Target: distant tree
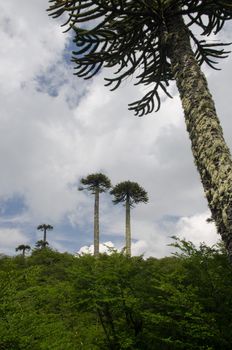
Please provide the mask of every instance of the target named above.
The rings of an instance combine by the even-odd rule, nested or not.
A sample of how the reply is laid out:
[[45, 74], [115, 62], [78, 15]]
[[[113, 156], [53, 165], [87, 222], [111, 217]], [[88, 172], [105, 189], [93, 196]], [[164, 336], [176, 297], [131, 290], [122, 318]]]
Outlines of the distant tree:
[[[40, 224], [37, 228], [37, 230], [43, 231], [44, 235], [43, 238], [43, 242], [48, 244], [47, 241], [47, 236], [46, 238], [47, 231], [53, 230], [53, 226], [48, 224]], [[46, 246], [46, 245], [47, 244], [43, 245]]]
[[113, 203], [116, 204], [121, 203], [125, 203], [126, 211], [126, 226], [125, 224], [126, 232], [125, 234], [126, 238], [126, 254], [131, 257], [131, 234], [130, 213], [130, 209], [135, 205], [133, 204], [137, 204], [141, 202], [146, 203], [148, 202], [148, 197], [147, 193], [138, 183], [129, 181], [125, 181], [118, 184], [111, 190], [110, 194], [114, 196]]
[[105, 175], [101, 173], [94, 173], [96, 174], [91, 174], [86, 177], [87, 178], [82, 178], [80, 181], [81, 185], [79, 188], [80, 191], [85, 190], [90, 191], [95, 196], [94, 211], [94, 255], [98, 255], [99, 253], [99, 194], [105, 192], [111, 188], [111, 182], [109, 178]]
[[44, 248], [50, 244], [46, 241], [42, 240], [38, 240], [35, 245], [37, 249], [38, 248], [42, 248], [40, 249]]
[[50, 7], [51, 15], [58, 17], [64, 15], [65, 21], [74, 32], [74, 42], [77, 48], [73, 53], [72, 61], [76, 64], [75, 73], [78, 77], [91, 78], [98, 73], [103, 66], [110, 68], [115, 74], [111, 77], [106, 79], [106, 85], [111, 86], [113, 91], [119, 87], [128, 77], [133, 76], [137, 78], [136, 83], [146, 87], [144, 96], [136, 102], [130, 104], [130, 109], [140, 116], [159, 109], [163, 93], [169, 96], [168, 88], [170, 81], [175, 80], [180, 96], [185, 116], [185, 120], [191, 143], [195, 163], [199, 172], [210, 210], [218, 231], [226, 245], [232, 263], [232, 161], [229, 148], [226, 144], [213, 100], [208, 88], [207, 81], [201, 69], [203, 63], [217, 70], [218, 59], [227, 57], [228, 51], [223, 50], [225, 44], [211, 39], [212, 35], [220, 32], [224, 27], [225, 23], [232, 20], [232, 5], [231, 0], [104, 0], [50, 0]]
[[15, 248], [16, 252], [18, 251], [22, 251], [22, 256], [25, 257], [25, 252], [30, 250], [32, 248], [28, 245], [24, 245], [23, 244], [19, 245], [19, 246]]

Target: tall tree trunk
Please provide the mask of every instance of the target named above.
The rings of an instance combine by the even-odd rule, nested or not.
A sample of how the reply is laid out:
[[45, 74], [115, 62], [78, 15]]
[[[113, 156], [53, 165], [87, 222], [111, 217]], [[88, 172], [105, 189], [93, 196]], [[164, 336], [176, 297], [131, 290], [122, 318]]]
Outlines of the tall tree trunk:
[[182, 17], [176, 18], [170, 18], [167, 24], [168, 31], [167, 42], [173, 72], [180, 95], [184, 111], [187, 129], [191, 142], [194, 159], [199, 172], [213, 220], [215, 221], [218, 232], [221, 236], [226, 246], [229, 256], [231, 262], [232, 260], [232, 164], [230, 152], [225, 142], [219, 120], [217, 117], [213, 100], [208, 88], [206, 79], [199, 66], [194, 56], [190, 43], [188, 28], [184, 23]]
[[125, 226], [126, 232], [126, 238], [125, 236], [126, 244], [126, 254], [129, 256], [131, 256], [131, 232], [130, 215], [130, 208], [129, 197], [127, 197], [126, 202], [126, 228]]
[[46, 238], [46, 228], [44, 228], [44, 235], [43, 240], [45, 246]]
[[95, 194], [94, 214], [94, 254], [95, 256], [99, 254], [99, 189], [96, 189]]

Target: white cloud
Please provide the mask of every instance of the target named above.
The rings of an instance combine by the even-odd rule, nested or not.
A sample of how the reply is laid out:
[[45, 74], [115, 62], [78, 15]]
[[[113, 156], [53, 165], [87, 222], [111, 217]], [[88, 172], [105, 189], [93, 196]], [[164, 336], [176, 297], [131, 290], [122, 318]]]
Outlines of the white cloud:
[[[168, 255], [172, 252], [174, 252], [174, 248], [169, 246], [174, 241], [170, 238], [175, 235], [181, 239], [185, 239], [194, 243], [198, 247], [200, 243], [205, 243], [210, 246], [212, 246], [218, 242], [220, 238], [216, 231], [215, 225], [212, 223], [207, 223], [206, 219], [210, 217], [209, 211], [202, 213], [198, 213], [192, 216], [186, 217], [182, 217], [175, 221], [170, 221], [168, 222], [164, 220], [161, 226], [155, 225], [149, 228], [146, 224], [141, 224], [142, 231], [134, 237], [138, 240], [132, 244], [132, 254], [137, 255], [144, 254], [145, 257], [153, 256], [159, 258]], [[139, 227], [138, 222], [137, 225]]]
[[27, 244], [29, 243], [29, 239], [27, 238], [25, 234], [18, 229], [14, 229], [2, 228], [0, 230], [0, 238], [1, 252], [8, 254], [12, 253], [12, 250], [15, 250], [16, 247], [21, 244]]
[[148, 249], [149, 248], [148, 245], [147, 241], [144, 240], [140, 240], [133, 243], [132, 242], [131, 249], [132, 256], [136, 256], [145, 254], [145, 253]]
[[198, 245], [202, 242], [205, 242], [207, 245], [212, 246], [219, 240], [220, 236], [217, 234], [215, 224], [213, 223], [207, 223], [205, 220], [211, 216], [209, 212], [202, 213], [198, 214], [191, 217], [182, 217], [179, 221], [177, 225], [177, 232], [179, 236], [193, 242], [194, 244]]
[[9, 217], [7, 216], [0, 217], [0, 225], [2, 224], [6, 225], [7, 224], [11, 225], [28, 224], [26, 223], [30, 222], [30, 217], [26, 211], [25, 213], [24, 213], [17, 215], [13, 215]]
[[48, 21], [46, 10], [48, 3], [46, 0], [40, 0], [32, 1], [24, 0], [17, 2], [10, 0], [0, 4], [0, 34], [1, 46], [0, 65], [5, 68], [0, 70], [0, 85], [6, 94], [14, 89], [18, 89], [23, 84], [34, 77], [35, 72], [39, 72], [45, 66], [54, 63], [54, 59], [60, 55], [64, 47], [67, 36], [62, 35], [61, 31], [57, 29], [57, 24], [53, 21]]
[[[108, 242], [102, 243], [99, 246], [99, 252], [101, 253], [105, 253], [110, 254], [113, 252], [111, 251], [116, 249], [114, 245], [111, 241], [106, 241]], [[93, 255], [94, 249], [94, 245], [86, 246], [88, 245], [81, 247], [77, 253], [79, 255], [85, 254], [89, 254]]]

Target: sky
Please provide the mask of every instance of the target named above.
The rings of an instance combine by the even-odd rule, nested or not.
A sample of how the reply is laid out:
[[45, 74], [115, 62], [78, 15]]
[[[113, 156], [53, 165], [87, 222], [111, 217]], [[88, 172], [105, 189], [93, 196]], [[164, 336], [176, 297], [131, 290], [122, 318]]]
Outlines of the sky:
[[[62, 252], [66, 251], [73, 253], [91, 251], [93, 240], [93, 195], [78, 191], [80, 179], [92, 173], [101, 172], [109, 177], [113, 185], [126, 180], [135, 181], [148, 192], [149, 204], [138, 204], [132, 211], [132, 255], [153, 256], [159, 258], [170, 254], [173, 249], [169, 246], [173, 241], [170, 237], [176, 235], [198, 244], [202, 241], [213, 246], [219, 239], [214, 224], [205, 222], [210, 215], [198, 173], [194, 164], [190, 143], [186, 130], [181, 105], [175, 85], [170, 86], [173, 98], [164, 98], [160, 111], [141, 118], [135, 117], [126, 105], [142, 95], [142, 88], [133, 86], [131, 79], [124, 82], [122, 87], [113, 92], [104, 86], [104, 77], [110, 76], [110, 71], [104, 70], [89, 82], [73, 76], [73, 67], [70, 62], [71, 52], [71, 33], [63, 35], [60, 20], [49, 18], [46, 11], [48, 0], [9, 0], [0, 2], [0, 160], [1, 164], [0, 187], [0, 253], [14, 255], [18, 244], [28, 244], [33, 248], [36, 241], [42, 239], [42, 232], [37, 230], [37, 225], [45, 223], [55, 226], [47, 238], [50, 246]], [[221, 71], [213, 71], [203, 67], [214, 99], [227, 144], [232, 148], [231, 98], [232, 58], [220, 61]], [[102, 193], [100, 197], [100, 235], [101, 249], [106, 250], [106, 246], [122, 249], [124, 245], [125, 208], [121, 205], [113, 205], [111, 195]], [[231, 25], [226, 27], [220, 35], [221, 40], [231, 41]]]

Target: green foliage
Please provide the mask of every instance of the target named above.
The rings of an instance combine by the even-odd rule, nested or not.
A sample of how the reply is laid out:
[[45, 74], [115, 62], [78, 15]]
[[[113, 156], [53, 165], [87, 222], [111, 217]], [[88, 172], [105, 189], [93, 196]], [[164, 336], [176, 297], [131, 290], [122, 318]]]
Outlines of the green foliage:
[[40, 240], [36, 242], [36, 247], [39, 248], [45, 248], [49, 243], [47, 241], [47, 231], [49, 231], [53, 230], [53, 226], [49, 224], [40, 224], [37, 228], [37, 230], [43, 231], [43, 240]]
[[215, 34], [221, 30], [226, 22], [232, 18], [231, 0], [159, 0], [155, 1], [147, 0], [80, 0], [50, 0], [50, 14], [55, 18], [65, 14], [66, 23], [74, 32], [74, 42], [76, 46], [72, 60], [76, 64], [75, 75], [89, 79], [98, 73], [103, 66], [115, 69], [114, 76], [106, 79], [106, 85], [111, 86], [111, 90], [118, 88], [122, 81], [137, 73], [137, 84], [149, 85], [150, 89], [141, 100], [130, 104], [130, 109], [134, 110], [136, 114], [141, 115], [149, 113], [154, 109], [158, 110], [161, 102], [159, 90], [163, 90], [169, 97], [170, 95], [167, 89], [170, 80], [174, 80], [169, 53], [169, 44], [171, 37], [168, 26], [171, 17], [173, 21], [181, 16], [185, 16], [188, 25], [186, 29], [194, 44], [195, 50], [194, 54], [200, 65], [204, 62], [214, 68], [218, 58], [228, 57], [222, 47], [224, 44], [199, 39], [195, 34], [188, 29], [193, 25], [200, 27], [203, 36], [206, 37], [213, 33]]
[[113, 203], [117, 204], [121, 202], [125, 202], [128, 200], [130, 206], [134, 206], [133, 205], [141, 202], [146, 203], [148, 202], [148, 197], [147, 193], [138, 183], [130, 181], [126, 181], [118, 184], [110, 191], [110, 194], [114, 196]]
[[50, 244], [46, 241], [42, 240], [38, 240], [35, 245], [36, 247], [37, 248], [41, 248], [39, 249], [45, 248]]
[[39, 225], [38, 225], [37, 229], [43, 231], [43, 232], [49, 230], [53, 230], [53, 226], [49, 224], [41, 224]]
[[19, 244], [19, 246], [15, 248], [16, 252], [18, 251], [22, 251], [22, 256], [25, 256], [25, 252], [28, 251], [32, 250], [30, 249], [32, 248], [28, 245], [21, 244], [20, 246]]
[[130, 257], [114, 252], [109, 256], [101, 253], [98, 257], [87, 255], [75, 257], [67, 253], [62, 254], [51, 249], [35, 249], [29, 257], [8, 257], [4, 256], [0, 258], [0, 349], [16, 350], [47, 349], [61, 350], [65, 349], [104, 350], [124, 349], [131, 350], [174, 350], [178, 349], [189, 350], [231, 350], [232, 334], [232, 287], [231, 283], [232, 269], [227, 260], [224, 247], [220, 245], [210, 248], [203, 244], [198, 249], [190, 242], [176, 239], [174, 244], [180, 251], [173, 256], [161, 259], [137, 257]]
[[82, 190], [87, 189], [87, 190], [92, 192], [92, 194], [95, 194], [96, 190], [100, 193], [105, 192], [111, 187], [111, 183], [109, 178], [105, 175], [101, 173], [94, 173], [96, 174], [91, 174], [86, 177], [87, 178], [82, 178], [80, 181], [82, 186], [79, 187], [79, 190]]

